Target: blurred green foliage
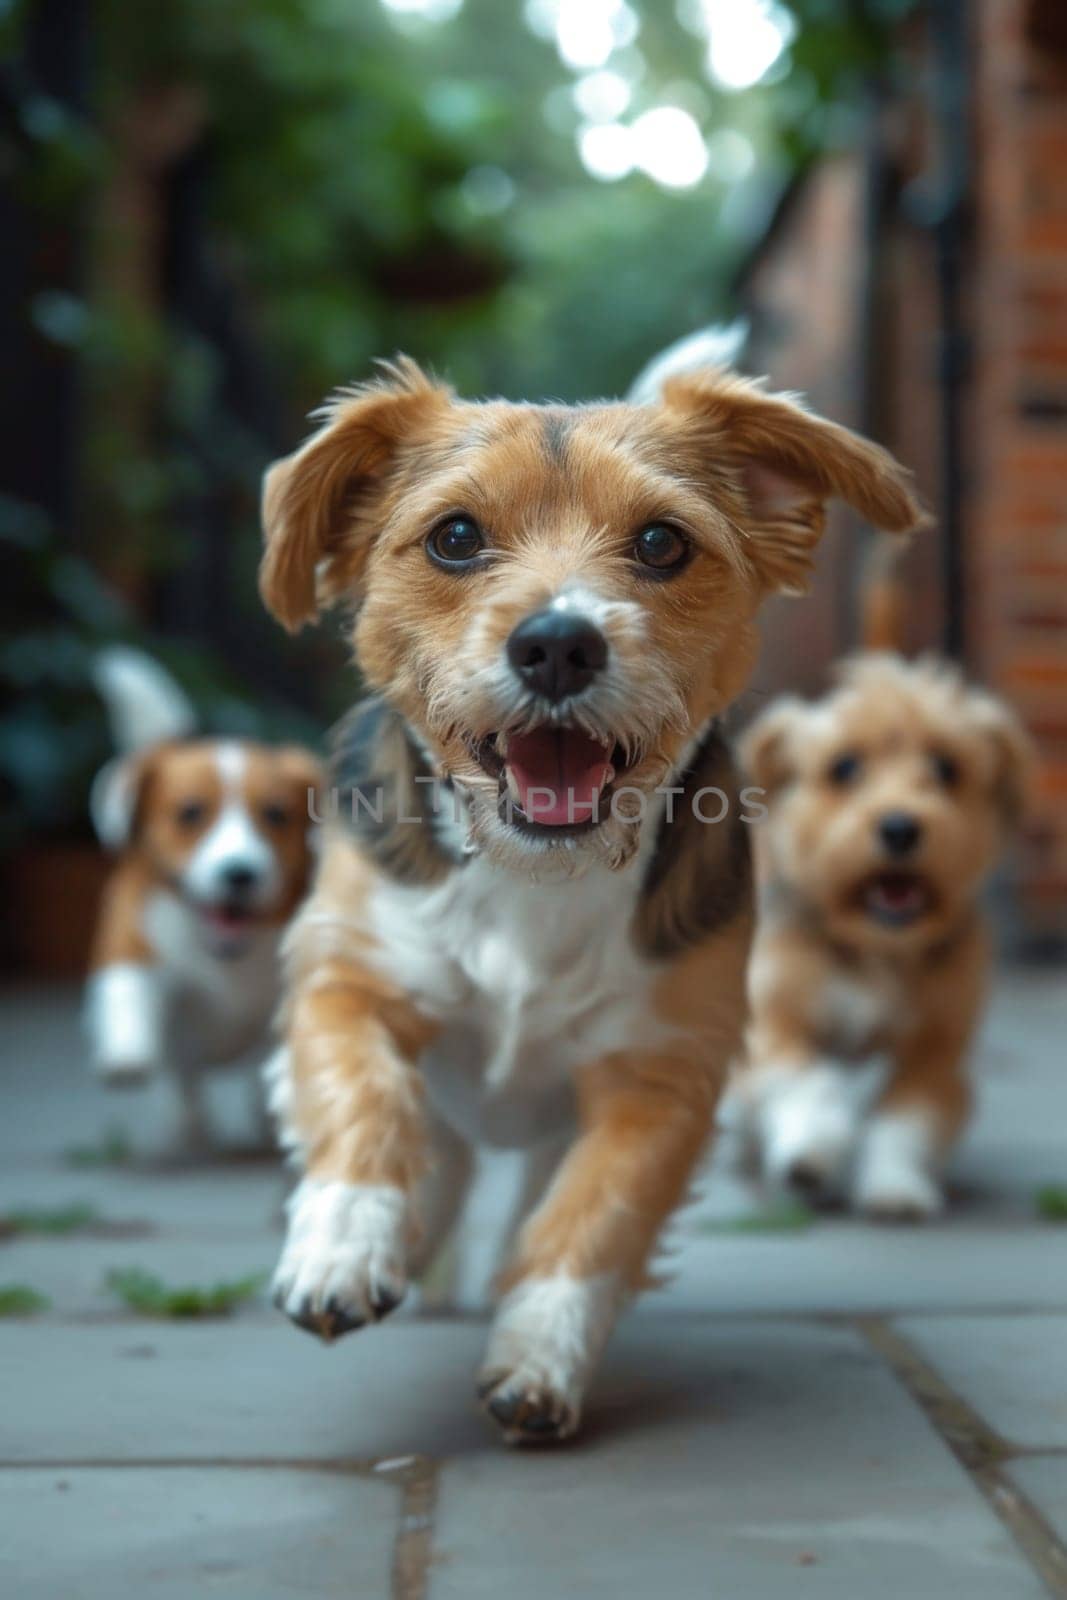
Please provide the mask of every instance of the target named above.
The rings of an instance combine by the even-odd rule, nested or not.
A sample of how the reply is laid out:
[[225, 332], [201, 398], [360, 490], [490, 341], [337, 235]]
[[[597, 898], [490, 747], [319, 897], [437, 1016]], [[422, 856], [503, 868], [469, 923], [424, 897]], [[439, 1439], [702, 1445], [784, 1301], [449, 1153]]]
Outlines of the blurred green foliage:
[[203, 1287], [192, 1285], [176, 1287], [168, 1286], [155, 1275], [139, 1268], [113, 1269], [106, 1276], [105, 1287], [119, 1298], [132, 1310], [143, 1316], [181, 1320], [229, 1316], [243, 1303], [255, 1297], [266, 1282], [267, 1273], [256, 1273], [243, 1278]]
[[[83, 117], [49, 96], [19, 64], [20, 42], [33, 19], [34, 0], [0, 4], [0, 36], [16, 118], [0, 142], [0, 160], [24, 202], [43, 217], [84, 219], [89, 265], [83, 287], [38, 292], [27, 311], [40, 337], [78, 360], [84, 386], [79, 558], [70, 555], [71, 529], [49, 527], [31, 505], [0, 507], [0, 537], [21, 555], [26, 584], [17, 631], [0, 639], [2, 771], [8, 833], [28, 816], [41, 828], [67, 827], [82, 810], [88, 777], [108, 746], [86, 668], [104, 638], [146, 639], [155, 581], [189, 557], [175, 531], [176, 509], [208, 491], [226, 506], [236, 626], [262, 628], [254, 592], [259, 474], [277, 442], [250, 407], [235, 403], [219, 339], [169, 303], [149, 200], [178, 155], [202, 154], [196, 247], [256, 360], [286, 442], [299, 440], [307, 411], [336, 385], [366, 374], [373, 358], [403, 348], [469, 392], [572, 399], [622, 391], [649, 356], [680, 335], [729, 312], [728, 284], [787, 183], [818, 151], [856, 139], [871, 73], [890, 70], [890, 32], [914, 0], [795, 0], [777, 10], [791, 24], [792, 41], [760, 82], [729, 93], [705, 73], [697, 0], [630, 0], [634, 37], [607, 62], [629, 85], [627, 120], [663, 103], [688, 109], [713, 150], [716, 134], [735, 135], [733, 163], [713, 158], [705, 178], [687, 190], [664, 188], [640, 172], [602, 183], [582, 167], [575, 87], [581, 75], [530, 22], [551, 13], [551, 0], [465, 0], [440, 21], [379, 0], [158, 0], [151, 7], [101, 0], [93, 6], [91, 109]], [[239, 732], [279, 723], [276, 706], [255, 712], [259, 691], [228, 676], [217, 638], [205, 649], [159, 650], [189, 689]], [[324, 678], [314, 656], [294, 655], [299, 670]], [[108, 585], [136, 573], [124, 604]]]
[[0, 1284], [0, 1318], [16, 1318], [33, 1316], [47, 1310], [51, 1303], [48, 1297], [29, 1286], [18, 1284]]

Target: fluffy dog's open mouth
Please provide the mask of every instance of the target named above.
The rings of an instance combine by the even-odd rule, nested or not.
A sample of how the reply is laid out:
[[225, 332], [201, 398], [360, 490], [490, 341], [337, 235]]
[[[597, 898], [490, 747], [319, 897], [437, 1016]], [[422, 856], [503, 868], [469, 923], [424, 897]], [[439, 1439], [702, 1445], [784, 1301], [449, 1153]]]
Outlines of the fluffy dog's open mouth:
[[920, 873], [888, 870], [876, 873], [864, 880], [859, 892], [859, 900], [862, 907], [871, 918], [887, 926], [900, 928], [911, 925], [929, 913], [934, 907], [934, 896], [929, 883]]
[[200, 908], [202, 918], [209, 927], [224, 934], [242, 931], [252, 925], [256, 920], [256, 912], [245, 904], [223, 903], [212, 905], [205, 905]]
[[243, 945], [246, 938], [259, 925], [261, 913], [244, 902], [226, 901], [197, 905], [197, 911], [206, 934], [212, 943], [224, 951]]
[[481, 767], [500, 784], [498, 807], [501, 819], [517, 828], [559, 838], [593, 829], [607, 816], [614, 782], [627, 765], [622, 745], [575, 727], [546, 725], [528, 731], [494, 734], [480, 741], [474, 751]]

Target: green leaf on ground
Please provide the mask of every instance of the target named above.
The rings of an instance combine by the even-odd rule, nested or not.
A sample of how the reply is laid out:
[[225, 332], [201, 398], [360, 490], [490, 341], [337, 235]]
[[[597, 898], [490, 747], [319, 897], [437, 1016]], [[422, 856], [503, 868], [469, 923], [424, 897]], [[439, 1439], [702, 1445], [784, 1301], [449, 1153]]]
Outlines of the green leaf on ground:
[[761, 1211], [722, 1219], [707, 1219], [697, 1224], [697, 1231], [704, 1234], [738, 1234], [792, 1232], [803, 1231], [810, 1227], [815, 1219], [813, 1211], [798, 1203], [784, 1202]]
[[0, 1285], [0, 1317], [16, 1317], [31, 1316], [49, 1308], [51, 1302], [47, 1297], [28, 1286], [15, 1284]]
[[96, 1208], [88, 1203], [73, 1202], [58, 1207], [17, 1209], [0, 1215], [0, 1238], [21, 1234], [43, 1234], [60, 1235], [75, 1232], [99, 1223], [99, 1214]]
[[71, 1146], [65, 1152], [65, 1159], [68, 1165], [83, 1168], [126, 1165], [132, 1160], [133, 1148], [128, 1136], [122, 1128], [115, 1126], [106, 1131], [99, 1142], [95, 1145]]
[[106, 1287], [132, 1309], [145, 1316], [175, 1319], [228, 1316], [239, 1304], [254, 1297], [265, 1282], [267, 1274], [260, 1272], [241, 1279], [218, 1283], [209, 1287], [185, 1286], [172, 1287], [167, 1285], [155, 1275], [139, 1268], [113, 1270], [107, 1274]]
[[1035, 1205], [1038, 1215], [1045, 1220], [1062, 1223], [1067, 1222], [1067, 1185], [1047, 1185], [1037, 1191], [1035, 1197]]

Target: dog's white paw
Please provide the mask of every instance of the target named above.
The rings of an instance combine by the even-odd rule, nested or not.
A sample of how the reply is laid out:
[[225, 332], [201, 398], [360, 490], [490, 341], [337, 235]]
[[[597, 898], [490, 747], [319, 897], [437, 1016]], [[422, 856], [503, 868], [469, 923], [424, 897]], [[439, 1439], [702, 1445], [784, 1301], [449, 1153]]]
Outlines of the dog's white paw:
[[138, 1087], [156, 1072], [164, 1053], [163, 998], [156, 973], [150, 968], [134, 963], [117, 963], [103, 968], [90, 978], [86, 993], [86, 1021], [90, 1042], [92, 1065], [99, 1080], [109, 1088]]
[[934, 1149], [933, 1131], [929, 1120], [916, 1111], [875, 1117], [869, 1126], [857, 1161], [851, 1198], [856, 1209], [875, 1219], [889, 1221], [920, 1221], [937, 1214], [943, 1207], [942, 1191], [932, 1172]]
[[118, 1090], [141, 1087], [157, 1072], [159, 1064], [155, 1057], [148, 1053], [111, 1054], [106, 1056], [96, 1056], [93, 1061], [93, 1070], [104, 1087]]
[[900, 1165], [896, 1168], [860, 1174], [855, 1186], [853, 1198], [856, 1209], [875, 1220], [894, 1221], [920, 1221], [936, 1215], [943, 1207], [943, 1196], [939, 1186], [925, 1171]]
[[405, 1258], [407, 1203], [402, 1191], [392, 1186], [356, 1185], [305, 1178], [289, 1200], [289, 1232], [272, 1284], [273, 1301], [297, 1325], [327, 1341], [387, 1316], [403, 1299], [407, 1286]]
[[486, 1367], [479, 1374], [478, 1394], [487, 1411], [502, 1428], [505, 1441], [512, 1444], [559, 1442], [574, 1434], [580, 1422], [582, 1392], [572, 1386], [569, 1390], [559, 1389], [549, 1373], [533, 1364], [507, 1371]]
[[614, 1273], [581, 1280], [562, 1273], [554, 1277], [525, 1279], [501, 1301], [478, 1383], [478, 1395], [509, 1443], [551, 1443], [570, 1437], [579, 1426], [584, 1392], [596, 1361], [613, 1324], [620, 1297], [619, 1285]]
[[776, 1186], [794, 1189], [809, 1197], [823, 1199], [840, 1191], [852, 1155], [858, 1131], [858, 1115], [841, 1069], [828, 1065], [820, 1065], [800, 1070], [783, 1071], [775, 1080], [769, 1080], [759, 1112], [765, 1177]]

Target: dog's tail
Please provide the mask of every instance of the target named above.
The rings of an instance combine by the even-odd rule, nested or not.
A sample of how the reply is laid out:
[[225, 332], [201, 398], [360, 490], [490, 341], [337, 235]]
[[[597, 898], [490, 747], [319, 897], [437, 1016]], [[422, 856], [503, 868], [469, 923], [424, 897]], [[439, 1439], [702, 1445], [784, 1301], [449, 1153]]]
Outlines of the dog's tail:
[[905, 595], [901, 575], [901, 557], [909, 541], [874, 534], [866, 555], [861, 576], [860, 611], [860, 647], [863, 651], [903, 653], [905, 647]]
[[667, 379], [682, 374], [712, 368], [732, 368], [742, 360], [750, 329], [748, 319], [741, 317], [729, 323], [714, 324], [682, 337], [651, 359], [632, 382], [625, 398], [633, 404], [651, 403], [657, 400]]
[[142, 652], [127, 646], [117, 645], [106, 648], [96, 656], [92, 669], [93, 682], [106, 706], [115, 744], [121, 754], [128, 754], [162, 741], [184, 737], [193, 732], [197, 723], [194, 708], [182, 689], [158, 663]]

